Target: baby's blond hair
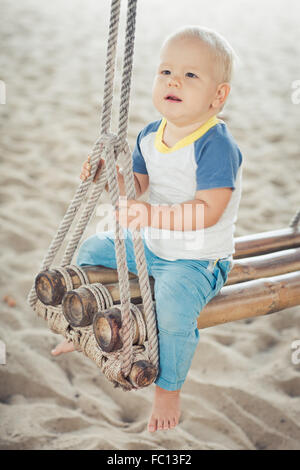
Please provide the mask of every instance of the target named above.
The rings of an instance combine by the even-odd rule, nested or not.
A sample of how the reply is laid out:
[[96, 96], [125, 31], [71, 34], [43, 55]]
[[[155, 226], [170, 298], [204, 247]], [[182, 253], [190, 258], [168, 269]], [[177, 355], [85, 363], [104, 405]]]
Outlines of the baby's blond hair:
[[225, 38], [215, 31], [205, 27], [189, 25], [188, 26], [184, 26], [168, 36], [165, 40], [163, 46], [170, 41], [174, 39], [187, 38], [196, 38], [198, 39], [207, 45], [213, 54], [218, 67], [218, 79], [222, 82], [230, 83], [232, 78], [234, 62], [237, 58], [237, 56], [233, 49]]

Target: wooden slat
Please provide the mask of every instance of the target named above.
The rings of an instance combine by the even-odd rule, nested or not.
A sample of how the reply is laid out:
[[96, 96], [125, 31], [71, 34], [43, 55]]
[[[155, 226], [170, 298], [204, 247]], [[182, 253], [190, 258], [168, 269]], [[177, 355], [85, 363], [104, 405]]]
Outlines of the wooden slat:
[[[200, 313], [198, 318], [197, 325], [198, 329], [202, 329], [230, 322], [274, 313], [300, 304], [300, 271], [295, 272], [273, 277], [250, 281], [226, 287], [224, 287], [218, 295], [210, 301]], [[119, 309], [113, 308], [105, 311], [96, 313], [93, 320], [93, 326], [95, 337], [100, 347], [107, 352], [116, 351], [122, 347], [122, 342], [120, 332], [122, 325], [121, 313]], [[133, 345], [139, 341], [139, 331], [134, 312], [132, 313], [133, 323]], [[137, 305], [144, 317], [143, 304]]]
[[199, 315], [197, 325], [199, 329], [205, 328], [228, 322], [264, 315], [280, 311], [300, 304], [300, 271], [290, 273], [246, 282], [222, 288], [220, 293], [208, 303]]
[[300, 270], [300, 248], [293, 248], [291, 249], [283, 250], [267, 254], [239, 259], [235, 259], [233, 263], [233, 267], [229, 274], [226, 285], [230, 285], [251, 280], [278, 275]]
[[282, 229], [253, 234], [235, 238], [235, 253], [233, 257], [236, 259], [246, 257], [273, 252], [285, 249], [300, 247], [300, 231], [293, 231], [290, 227]]

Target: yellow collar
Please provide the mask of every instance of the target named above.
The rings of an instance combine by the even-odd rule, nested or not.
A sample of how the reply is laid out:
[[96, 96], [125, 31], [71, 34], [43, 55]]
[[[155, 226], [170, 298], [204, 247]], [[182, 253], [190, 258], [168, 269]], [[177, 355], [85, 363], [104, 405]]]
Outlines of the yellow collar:
[[156, 134], [155, 141], [155, 148], [161, 153], [169, 153], [177, 150], [191, 144], [196, 140], [203, 136], [208, 130], [217, 124], [222, 121], [215, 116], [212, 116], [209, 120], [193, 132], [176, 143], [173, 147], [169, 147], [164, 143], [162, 139], [164, 130], [167, 122], [165, 118], [163, 118], [159, 127]]

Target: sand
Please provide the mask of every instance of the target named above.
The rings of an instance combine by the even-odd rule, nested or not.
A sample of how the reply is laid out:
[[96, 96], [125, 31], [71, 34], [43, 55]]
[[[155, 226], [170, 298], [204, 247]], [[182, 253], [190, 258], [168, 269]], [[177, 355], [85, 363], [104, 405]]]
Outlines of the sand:
[[[263, 449], [300, 449], [300, 365], [292, 362], [292, 342], [300, 339], [300, 306], [266, 317], [230, 323], [201, 331], [201, 340], [182, 391], [182, 416], [180, 424], [175, 430], [148, 434], [146, 426], [151, 408], [154, 385], [136, 392], [125, 392], [113, 388], [89, 359], [78, 352], [54, 358], [49, 353], [60, 338], [50, 332], [42, 319], [37, 318], [26, 303], [26, 297], [60, 221], [78, 185], [81, 166], [99, 134], [109, 2], [66, 0], [12, 2], [3, 0], [0, 5], [1, 56], [0, 79], [6, 84], [6, 104], [0, 104], [1, 139], [0, 144], [1, 166], [1, 282], [0, 339], [6, 343], [6, 365], [0, 365], [0, 449], [7, 449]], [[254, 2], [233, 0], [209, 2], [190, 0], [183, 2], [175, 1], [139, 0], [137, 33], [128, 140], [132, 148], [137, 134], [146, 123], [159, 117], [151, 102], [151, 87], [159, 46], [166, 33], [183, 24], [199, 23], [216, 29], [228, 39], [240, 57], [231, 95], [224, 116], [244, 155], [243, 192], [235, 236], [286, 227], [300, 204], [300, 104], [293, 103], [293, 83], [300, 78], [299, 2], [279, 0]], [[84, 233], [84, 238], [94, 233], [98, 221], [96, 216]], [[2, 299], [6, 294], [15, 298], [16, 306], [10, 306]], [[116, 109], [112, 118], [115, 127], [118, 114]]]

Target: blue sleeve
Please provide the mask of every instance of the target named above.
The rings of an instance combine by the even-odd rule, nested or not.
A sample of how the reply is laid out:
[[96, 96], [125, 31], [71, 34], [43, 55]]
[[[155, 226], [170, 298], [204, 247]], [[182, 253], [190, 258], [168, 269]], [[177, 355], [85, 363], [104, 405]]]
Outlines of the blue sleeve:
[[195, 142], [195, 157], [197, 166], [196, 173], [196, 186], [197, 190], [212, 189], [212, 188], [229, 187], [235, 190], [235, 182], [238, 170], [242, 162], [242, 156], [240, 151], [235, 142], [230, 139], [224, 138], [221, 136], [215, 136], [214, 138], [206, 142], [204, 146], [197, 148], [197, 142]]
[[144, 174], [148, 174], [145, 161], [141, 151], [140, 144], [141, 136], [142, 132], [140, 132], [137, 138], [136, 144], [132, 154], [133, 168], [133, 172], [141, 173]]

